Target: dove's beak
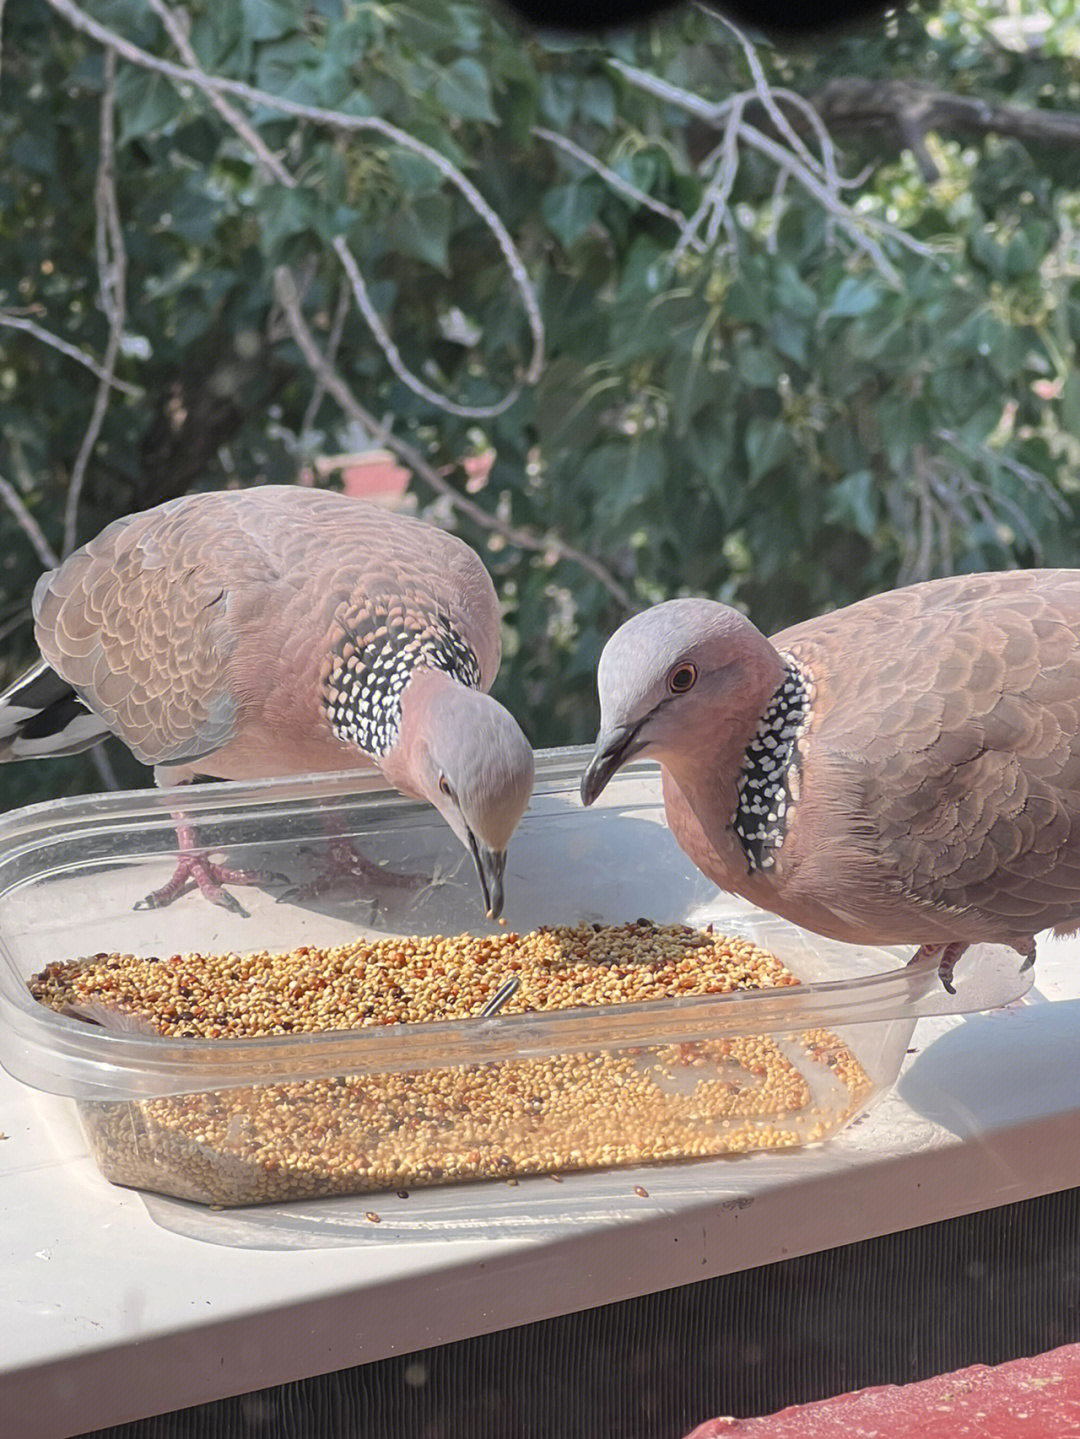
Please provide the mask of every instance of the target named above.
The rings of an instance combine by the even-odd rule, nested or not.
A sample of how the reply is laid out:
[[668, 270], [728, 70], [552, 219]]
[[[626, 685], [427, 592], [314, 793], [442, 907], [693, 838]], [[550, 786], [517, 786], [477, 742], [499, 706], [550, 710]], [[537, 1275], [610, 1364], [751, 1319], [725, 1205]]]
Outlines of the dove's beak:
[[633, 725], [626, 725], [600, 732], [597, 737], [592, 757], [581, 781], [581, 798], [584, 805], [589, 806], [596, 800], [616, 772], [644, 747], [645, 743], [639, 736], [643, 721]]
[[503, 881], [506, 859], [506, 850], [492, 850], [479, 842], [470, 829], [468, 833], [469, 846], [481, 884], [487, 918], [496, 919], [502, 914], [504, 896]]

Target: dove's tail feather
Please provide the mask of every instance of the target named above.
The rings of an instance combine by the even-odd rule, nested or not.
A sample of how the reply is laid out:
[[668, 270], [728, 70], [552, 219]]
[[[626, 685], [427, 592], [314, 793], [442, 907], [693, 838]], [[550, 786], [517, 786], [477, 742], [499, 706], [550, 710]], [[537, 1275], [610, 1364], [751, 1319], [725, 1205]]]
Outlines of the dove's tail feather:
[[0, 762], [72, 754], [89, 748], [110, 733], [108, 726], [44, 660], [39, 660], [0, 695]]

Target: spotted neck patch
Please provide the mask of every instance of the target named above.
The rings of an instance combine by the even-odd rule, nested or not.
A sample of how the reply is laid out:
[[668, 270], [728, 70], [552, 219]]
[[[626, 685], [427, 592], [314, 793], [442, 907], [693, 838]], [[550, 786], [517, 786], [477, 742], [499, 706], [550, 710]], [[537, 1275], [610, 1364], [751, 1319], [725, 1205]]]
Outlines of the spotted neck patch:
[[401, 724], [401, 695], [417, 666], [440, 669], [471, 688], [480, 684], [480, 667], [475, 654], [454, 628], [449, 617], [441, 611], [425, 619], [406, 614], [400, 606], [386, 612], [368, 614], [343, 636], [336, 648], [331, 669], [324, 686], [323, 705], [336, 737], [354, 745], [375, 758], [383, 757], [397, 743]]
[[790, 656], [782, 656], [785, 662], [785, 678], [773, 695], [746, 749], [737, 786], [737, 803], [732, 824], [746, 856], [749, 872], [771, 869], [775, 864], [776, 852], [783, 840], [789, 811], [797, 795], [797, 774], [790, 768], [797, 741], [810, 715], [811, 696], [809, 683]]

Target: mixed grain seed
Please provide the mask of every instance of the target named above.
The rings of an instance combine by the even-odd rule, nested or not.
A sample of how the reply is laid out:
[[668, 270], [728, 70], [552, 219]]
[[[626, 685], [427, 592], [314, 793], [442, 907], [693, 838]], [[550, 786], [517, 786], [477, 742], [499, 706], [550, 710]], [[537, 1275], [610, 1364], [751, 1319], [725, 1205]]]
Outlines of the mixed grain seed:
[[[789, 1036], [749, 1036], [453, 1065], [414, 1071], [267, 1084], [139, 1101], [82, 1102], [81, 1108], [98, 1165], [112, 1181], [219, 1205], [398, 1189], [487, 1177], [504, 1179], [574, 1170], [799, 1145], [826, 1137], [859, 1108], [873, 1086], [849, 1048], [831, 1033], [813, 1031]], [[747, 940], [643, 920], [621, 926], [546, 927], [524, 934], [360, 940], [331, 948], [304, 946], [287, 953], [176, 954], [164, 960], [112, 953], [47, 967], [29, 985], [38, 1001], [73, 1015], [117, 1014], [175, 1038], [243, 1038], [477, 1017], [500, 996], [499, 1016], [798, 984], [778, 959]]]

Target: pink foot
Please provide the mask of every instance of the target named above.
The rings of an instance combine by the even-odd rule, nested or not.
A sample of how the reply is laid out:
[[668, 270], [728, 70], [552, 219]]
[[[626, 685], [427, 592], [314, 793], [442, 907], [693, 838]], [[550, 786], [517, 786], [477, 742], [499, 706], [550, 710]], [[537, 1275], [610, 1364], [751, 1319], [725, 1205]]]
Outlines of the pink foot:
[[287, 876], [270, 871], [241, 869], [213, 863], [203, 855], [187, 853], [179, 855], [174, 875], [168, 883], [136, 902], [133, 908], [137, 910], [164, 908], [194, 886], [211, 902], [237, 915], [248, 917], [249, 913], [236, 899], [222, 887], [225, 883], [247, 885], [266, 885], [287, 882]]
[[937, 971], [944, 989], [951, 995], [956, 994], [952, 979], [956, 964], [968, 946], [965, 942], [954, 942], [943, 945], [922, 945], [908, 964], [929, 963], [938, 958]]
[[[938, 973], [944, 988], [950, 995], [956, 992], [951, 980], [957, 962], [969, 945], [963, 942], [954, 942], [943, 945], [923, 945], [908, 963], [913, 965], [922, 962], [931, 963], [939, 954]], [[1036, 955], [1034, 938], [1023, 943], [1018, 943], [1014, 946], [1024, 959], [1019, 969], [1022, 974], [1034, 965]]]
[[278, 896], [278, 902], [293, 902], [314, 899], [346, 881], [360, 879], [374, 886], [399, 889], [420, 887], [428, 882], [425, 876], [399, 872], [384, 867], [368, 859], [346, 838], [335, 838], [329, 842], [324, 869], [309, 882], [291, 887]]

